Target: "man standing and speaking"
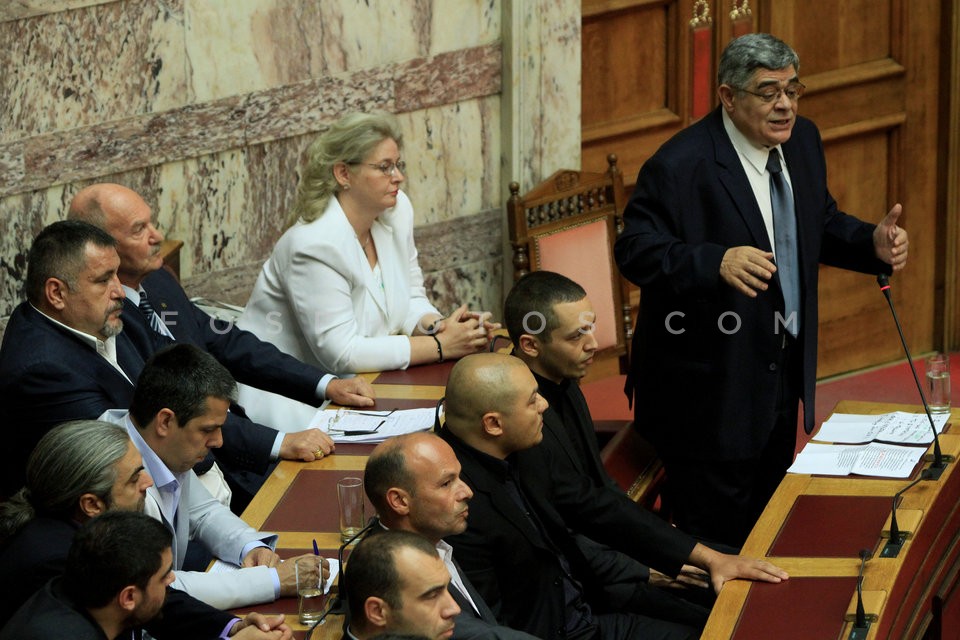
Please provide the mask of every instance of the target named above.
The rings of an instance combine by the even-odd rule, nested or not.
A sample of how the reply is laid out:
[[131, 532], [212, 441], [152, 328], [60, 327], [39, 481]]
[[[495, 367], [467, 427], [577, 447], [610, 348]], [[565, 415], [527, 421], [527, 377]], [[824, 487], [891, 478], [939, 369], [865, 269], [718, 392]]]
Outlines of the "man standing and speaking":
[[675, 524], [690, 533], [740, 547], [792, 461], [795, 446], [798, 404], [803, 399], [805, 430], [812, 432], [816, 367], [818, 267], [820, 263], [873, 274], [904, 268], [907, 259], [908, 233], [896, 224], [903, 208], [896, 203], [879, 225], [865, 223], [840, 211], [828, 189], [822, 141], [814, 123], [796, 115], [804, 87], [799, 78], [799, 56], [786, 44], [770, 34], [749, 34], [732, 41], [721, 55], [718, 77], [719, 108], [667, 141], [643, 166], [624, 214], [625, 228], [616, 245], [616, 259], [623, 275], [642, 288], [627, 391], [635, 400], [636, 423], [656, 448], [666, 468]]

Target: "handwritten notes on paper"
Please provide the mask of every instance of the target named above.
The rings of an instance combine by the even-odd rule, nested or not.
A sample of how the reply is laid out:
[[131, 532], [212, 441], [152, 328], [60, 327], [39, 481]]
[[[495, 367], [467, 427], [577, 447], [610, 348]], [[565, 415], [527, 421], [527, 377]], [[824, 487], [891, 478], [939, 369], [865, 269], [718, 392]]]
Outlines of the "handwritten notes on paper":
[[[930, 444], [933, 440], [933, 435], [927, 415], [898, 411], [875, 415], [847, 414], [835, 414], [825, 421], [814, 437], [816, 441], [842, 443], [863, 443], [875, 441], [909, 444]], [[941, 433], [951, 414], [946, 413], [932, 415], [938, 433]]]
[[[871, 476], [902, 478], [908, 477], [925, 452], [926, 446], [899, 446], [904, 445], [927, 445], [933, 441], [933, 433], [927, 415], [897, 411], [878, 415], [833, 414], [813, 437], [817, 442], [808, 442], [787, 472], [842, 476], [852, 474]], [[949, 414], [933, 415], [934, 426], [939, 434], [949, 420]]]

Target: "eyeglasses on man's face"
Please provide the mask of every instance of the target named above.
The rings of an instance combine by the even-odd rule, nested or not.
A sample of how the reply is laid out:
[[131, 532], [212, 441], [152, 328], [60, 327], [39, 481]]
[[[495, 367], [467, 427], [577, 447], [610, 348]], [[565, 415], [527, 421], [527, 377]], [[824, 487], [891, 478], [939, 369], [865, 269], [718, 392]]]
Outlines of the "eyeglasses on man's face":
[[365, 165], [378, 170], [386, 177], [393, 177], [398, 171], [401, 175], [405, 174], [406, 166], [406, 161], [400, 160], [395, 163], [388, 161], [381, 162], [376, 164], [372, 163], [354, 162], [348, 164], [354, 165], [365, 164]]
[[754, 91], [744, 88], [740, 88], [739, 91], [753, 95], [759, 98], [764, 103], [771, 103], [779, 101], [783, 94], [792, 102], [797, 101], [803, 94], [805, 90], [805, 85], [798, 81], [794, 81], [781, 88], [781, 87], [773, 85], [767, 86], [759, 91]]

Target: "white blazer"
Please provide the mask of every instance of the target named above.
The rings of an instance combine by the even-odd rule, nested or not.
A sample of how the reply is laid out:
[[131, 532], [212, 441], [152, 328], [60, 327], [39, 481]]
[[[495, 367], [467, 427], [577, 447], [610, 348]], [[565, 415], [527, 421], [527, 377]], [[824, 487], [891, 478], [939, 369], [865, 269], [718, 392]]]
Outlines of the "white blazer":
[[420, 318], [429, 313], [440, 313], [427, 300], [413, 236], [413, 209], [408, 197], [401, 191], [394, 207], [383, 212], [371, 228], [383, 281], [382, 289], [336, 197], [332, 198], [321, 217], [310, 223], [299, 222], [284, 233], [262, 270], [238, 325], [301, 360], [337, 374], [407, 368], [410, 362], [409, 338]]

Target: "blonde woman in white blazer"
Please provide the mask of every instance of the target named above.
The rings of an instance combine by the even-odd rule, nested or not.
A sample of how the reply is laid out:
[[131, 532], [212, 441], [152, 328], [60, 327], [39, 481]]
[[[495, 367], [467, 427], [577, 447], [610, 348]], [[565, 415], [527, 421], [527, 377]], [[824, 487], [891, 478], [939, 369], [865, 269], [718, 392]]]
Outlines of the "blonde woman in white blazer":
[[[462, 306], [446, 318], [428, 301], [413, 239], [414, 218], [412, 205], [401, 189], [405, 166], [400, 153], [402, 138], [396, 119], [386, 114], [348, 114], [309, 147], [290, 227], [282, 236], [260, 274], [238, 325], [303, 361], [340, 374], [396, 369], [460, 357], [486, 348], [492, 324]], [[250, 412], [250, 396], [244, 389], [240, 398]]]

